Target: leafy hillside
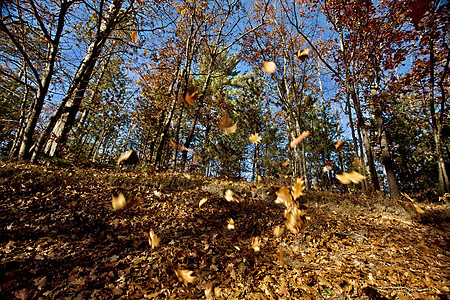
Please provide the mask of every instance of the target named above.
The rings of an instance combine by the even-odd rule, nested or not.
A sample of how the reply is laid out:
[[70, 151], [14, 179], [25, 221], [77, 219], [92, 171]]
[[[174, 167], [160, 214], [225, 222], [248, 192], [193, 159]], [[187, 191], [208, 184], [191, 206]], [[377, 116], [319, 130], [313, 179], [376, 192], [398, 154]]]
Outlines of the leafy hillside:
[[[296, 204], [305, 214], [305, 222], [297, 234], [284, 230], [286, 221], [283, 205], [275, 203], [281, 187], [291, 188], [286, 182], [269, 182], [258, 185], [177, 173], [150, 174], [141, 172], [89, 169], [67, 169], [11, 164], [0, 164], [0, 192], [2, 196], [0, 210], [0, 297], [4, 299], [268, 299], [449, 299], [449, 227], [450, 213], [448, 204], [430, 205], [394, 202], [379, 195], [367, 196], [311, 191], [305, 191]], [[124, 208], [113, 210], [112, 200], [119, 201], [121, 193], [126, 202]]]

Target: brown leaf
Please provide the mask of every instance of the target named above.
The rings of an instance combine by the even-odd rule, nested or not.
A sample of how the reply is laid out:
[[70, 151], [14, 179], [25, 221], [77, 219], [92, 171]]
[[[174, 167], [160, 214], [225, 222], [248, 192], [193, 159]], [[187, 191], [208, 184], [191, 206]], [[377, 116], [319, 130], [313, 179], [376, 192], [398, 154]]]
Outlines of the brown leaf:
[[276, 226], [273, 231], [274, 235], [277, 237], [282, 237], [284, 235], [285, 231], [285, 227], [281, 226]]
[[354, 159], [352, 162], [354, 166], [359, 167], [363, 167], [360, 161], [358, 160], [360, 159]]
[[252, 247], [255, 252], [261, 251], [260, 250], [260, 242], [258, 237], [254, 237], [252, 241]]
[[302, 134], [290, 142], [290, 147], [293, 148], [301, 142], [302, 140], [308, 136], [309, 136], [310, 132], [308, 131], [303, 131]]
[[117, 163], [117, 165], [134, 165], [138, 164], [140, 160], [137, 151], [133, 150], [129, 150], [121, 155], [118, 160]]
[[160, 238], [154, 233], [153, 229], [150, 229], [149, 236], [149, 243], [151, 246], [152, 251], [154, 248], [158, 246], [161, 240], [161, 238]]
[[193, 160], [194, 164], [198, 164], [198, 163], [200, 159], [200, 157], [196, 155], [193, 157]]
[[169, 146], [173, 148], [181, 151], [185, 151], [195, 153], [195, 151], [185, 147], [178, 144], [174, 141], [173, 140], [169, 140]]
[[335, 153], [337, 153], [341, 151], [343, 149], [344, 145], [344, 141], [342, 140], [338, 140], [338, 141], [335, 146]]
[[249, 139], [252, 143], [257, 144], [262, 140], [262, 137], [258, 135], [260, 134], [256, 133], [255, 134], [251, 134], [249, 138]]
[[225, 195], [225, 199], [229, 202], [240, 202], [240, 196], [236, 194], [236, 193], [231, 190], [227, 189], [229, 190], [226, 190]]
[[192, 283], [195, 281], [195, 277], [194, 277], [190, 275], [194, 272], [193, 271], [187, 270], [182, 270], [178, 269], [174, 271], [176, 272], [175, 273], [181, 283], [181, 281], [187, 286], [188, 283]]
[[190, 105], [197, 101], [198, 100], [198, 96], [197, 92], [193, 92], [191, 95], [189, 92], [187, 92], [185, 97], [184, 102], [189, 105]]
[[237, 126], [235, 123], [234, 126], [231, 122], [229, 115], [227, 114], [220, 120], [218, 125], [220, 132], [221, 130], [224, 134], [228, 134], [236, 132]]
[[263, 64], [263, 68], [264, 72], [268, 73], [269, 74], [273, 74], [276, 70], [276, 64], [274, 62], [270, 61], [264, 61]]
[[293, 200], [295, 200], [301, 196], [304, 196], [305, 194], [303, 192], [305, 189], [303, 177], [301, 178], [297, 178], [294, 182], [293, 186], [292, 187], [292, 194]]
[[286, 210], [285, 212], [286, 224], [286, 228], [292, 232], [294, 234], [298, 234], [303, 228], [306, 223], [306, 212], [303, 210], [301, 210], [295, 206], [290, 207], [292, 208]]
[[119, 192], [118, 196], [112, 195], [112, 205], [114, 210], [119, 210], [125, 207], [126, 205], [126, 201], [124, 196], [122, 192]]
[[310, 50], [311, 49], [306, 48], [302, 50], [300, 50], [298, 51], [298, 55], [297, 53], [299, 59], [303, 61], [307, 58], [308, 58]]
[[288, 207], [292, 206], [293, 204], [292, 196], [291, 195], [288, 188], [284, 187], [280, 187], [276, 193], [277, 197], [275, 201], [275, 203], [282, 204]]
[[324, 173], [328, 172], [332, 170], [331, 166], [327, 165], [325, 167], [324, 165], [322, 172]]
[[366, 179], [366, 177], [355, 171], [353, 171], [349, 173], [345, 172], [344, 171], [342, 175], [336, 174], [336, 178], [343, 184], [349, 184], [352, 182], [356, 184], [357, 184]]
[[223, 128], [223, 133], [226, 134], [231, 134], [236, 132], [237, 128], [237, 124], [235, 124], [229, 127]]
[[227, 227], [229, 230], [235, 229], [235, 223], [233, 219], [231, 218], [226, 222], [228, 222]]

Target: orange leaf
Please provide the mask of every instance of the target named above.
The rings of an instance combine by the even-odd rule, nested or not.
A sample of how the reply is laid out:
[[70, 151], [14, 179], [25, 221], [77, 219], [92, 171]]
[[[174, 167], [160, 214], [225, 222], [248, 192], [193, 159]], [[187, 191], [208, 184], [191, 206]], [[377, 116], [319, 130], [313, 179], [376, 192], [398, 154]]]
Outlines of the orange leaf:
[[338, 141], [335, 146], [335, 153], [337, 153], [341, 151], [343, 149], [344, 145], [344, 141], [342, 140], [338, 140]]
[[344, 171], [342, 175], [336, 174], [336, 178], [343, 184], [349, 184], [352, 182], [357, 184], [366, 179], [366, 177], [355, 171], [353, 171], [349, 173], [345, 172]]
[[268, 73], [269, 74], [273, 74], [275, 72], [276, 68], [276, 64], [274, 62], [270, 61], [264, 61], [263, 64], [263, 68], [264, 72]]
[[277, 197], [275, 201], [275, 203], [277, 203], [285, 205], [287, 207], [289, 207], [293, 205], [293, 200], [288, 188], [284, 187], [280, 187], [276, 193]]
[[181, 281], [187, 286], [188, 283], [192, 283], [195, 281], [195, 277], [194, 277], [190, 275], [194, 272], [193, 271], [187, 270], [182, 270], [179, 269], [175, 270], [175, 273], [180, 281]]
[[136, 43], [137, 41], [137, 31], [134, 31], [131, 36], [133, 43]]
[[362, 167], [362, 166], [361, 162], [357, 159], [355, 159], [352, 161], [354, 166], [358, 167]]
[[308, 136], [309, 136], [310, 132], [308, 131], [303, 131], [302, 134], [290, 142], [290, 147], [293, 148], [301, 142], [302, 140]]
[[195, 92], [191, 94], [189, 92], [187, 93], [186, 94], [186, 98], [185, 96], [184, 102], [189, 105], [193, 104], [194, 102], [198, 100], [198, 96], [197, 92]]

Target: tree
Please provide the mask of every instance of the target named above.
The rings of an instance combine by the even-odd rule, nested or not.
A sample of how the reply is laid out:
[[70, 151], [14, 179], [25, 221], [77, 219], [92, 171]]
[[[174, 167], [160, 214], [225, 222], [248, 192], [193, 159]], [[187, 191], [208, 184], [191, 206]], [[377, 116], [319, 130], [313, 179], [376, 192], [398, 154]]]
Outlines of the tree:
[[[23, 129], [18, 129], [17, 139], [11, 152], [11, 156], [17, 156], [19, 160], [29, 159], [30, 155], [30, 149], [33, 142], [33, 136], [35, 128], [49, 90], [54, 73], [66, 18], [69, 10], [78, 1], [36, 1], [27, 1], [7, 2], [3, 4], [1, 13], [0, 28], [13, 50], [8, 52], [4, 52], [11, 62], [17, 61], [14, 56], [16, 52], [26, 66], [25, 73], [18, 72], [19, 77], [7, 70], [2, 70], [2, 74], [18, 82], [35, 93], [33, 101]], [[35, 40], [42, 43], [44, 47], [34, 48], [37, 44]], [[46, 49], [44, 56], [36, 49]], [[26, 76], [27, 80], [22, 80], [22, 76]], [[29, 69], [30, 75], [26, 74]]]
[[54, 156], [58, 144], [64, 145], [66, 141], [68, 133], [74, 123], [76, 115], [92, 75], [95, 66], [101, 52], [105, 44], [117, 25], [127, 18], [132, 9], [134, 0], [131, 0], [129, 5], [126, 9], [122, 11], [122, 6], [125, 0], [112, 0], [109, 6], [104, 14], [105, 7], [103, 2], [99, 3], [97, 22], [95, 35], [88, 48], [83, 59], [80, 64], [65, 95], [61, 101], [58, 107], [53, 114], [38, 139], [31, 158], [31, 162], [35, 161], [40, 153], [45, 143], [47, 142], [46, 151], [49, 156]]

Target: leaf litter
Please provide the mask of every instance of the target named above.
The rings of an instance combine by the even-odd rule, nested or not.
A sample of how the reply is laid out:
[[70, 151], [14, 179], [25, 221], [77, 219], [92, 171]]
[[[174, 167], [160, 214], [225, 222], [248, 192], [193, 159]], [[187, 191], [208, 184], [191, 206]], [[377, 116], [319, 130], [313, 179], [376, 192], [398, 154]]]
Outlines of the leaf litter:
[[[150, 175], [144, 172], [88, 169], [63, 169], [13, 164], [0, 164], [0, 191], [3, 197], [0, 209], [1, 234], [0, 279], [0, 297], [6, 299], [62, 299], [67, 298], [140, 299], [270, 299], [446, 299], [449, 292], [448, 205], [422, 207], [424, 214], [414, 214], [416, 202], [395, 203], [379, 195], [334, 194], [326, 192], [304, 190], [302, 181], [297, 179], [291, 185], [259, 184], [258, 189], [267, 194], [265, 198], [252, 191], [250, 183], [214, 180], [190, 173], [189, 181], [182, 173], [161, 173]], [[296, 209], [310, 218], [295, 234], [289, 227], [288, 216]], [[127, 197], [126, 207], [118, 211], [111, 210], [111, 192], [119, 188]], [[223, 196], [228, 189], [241, 200], [230, 202]], [[208, 199], [208, 204], [198, 207], [201, 199]], [[232, 219], [234, 230], [226, 229]], [[275, 203], [278, 193], [283, 199]]]

